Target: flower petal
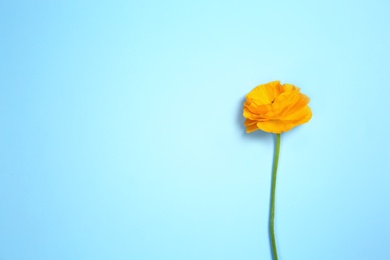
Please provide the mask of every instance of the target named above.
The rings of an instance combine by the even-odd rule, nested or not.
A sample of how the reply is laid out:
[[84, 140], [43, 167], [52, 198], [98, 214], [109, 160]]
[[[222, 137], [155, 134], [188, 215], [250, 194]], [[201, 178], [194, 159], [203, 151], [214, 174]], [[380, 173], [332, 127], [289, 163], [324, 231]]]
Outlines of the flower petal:
[[294, 113], [290, 114], [289, 115], [282, 118], [281, 119], [281, 120], [286, 122], [288, 121], [293, 122], [296, 124], [302, 124], [307, 122], [311, 119], [312, 115], [312, 111], [311, 111], [310, 107], [306, 106], [304, 108], [297, 110]]
[[247, 99], [251, 100], [253, 102], [257, 105], [261, 105], [268, 104], [272, 103], [277, 96], [283, 91], [282, 84], [281, 86], [280, 81], [274, 81], [269, 83], [260, 85], [255, 88], [247, 95]]
[[246, 126], [246, 133], [249, 133], [259, 130], [259, 129], [255, 123], [254, 125], [252, 125]]
[[258, 122], [257, 125], [258, 128], [266, 132], [273, 133], [279, 133], [285, 132], [293, 128], [295, 125], [294, 123], [279, 121], [281, 120], [271, 120], [263, 122]]

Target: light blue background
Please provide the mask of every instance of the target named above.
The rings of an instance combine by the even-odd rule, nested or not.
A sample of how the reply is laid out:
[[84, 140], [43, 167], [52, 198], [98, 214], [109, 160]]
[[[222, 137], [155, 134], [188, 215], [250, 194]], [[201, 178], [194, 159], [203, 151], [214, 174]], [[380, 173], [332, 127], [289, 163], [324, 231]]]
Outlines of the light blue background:
[[260, 133], [245, 134], [241, 109], [244, 96], [256, 85], [277, 79], [296, 85], [311, 98], [313, 117], [310, 122], [283, 135], [277, 189], [276, 232], [280, 259], [312, 260], [353, 259], [390, 259], [390, 143], [389, 138], [390, 2], [385, 1], [33, 1], [2, 0], [0, 7], [0, 260], [96, 260], [100, 259], [239, 260], [271, 259], [267, 228], [272, 159], [274, 140], [273, 135]]

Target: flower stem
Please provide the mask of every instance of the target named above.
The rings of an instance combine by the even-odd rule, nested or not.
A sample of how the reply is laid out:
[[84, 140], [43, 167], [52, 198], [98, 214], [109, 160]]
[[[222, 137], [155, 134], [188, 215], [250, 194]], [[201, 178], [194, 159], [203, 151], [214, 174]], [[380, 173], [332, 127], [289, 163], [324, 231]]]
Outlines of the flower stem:
[[274, 156], [273, 165], [272, 177], [271, 194], [270, 210], [269, 221], [269, 228], [271, 243], [273, 259], [278, 260], [278, 256], [277, 251], [275, 238], [274, 227], [275, 204], [275, 200], [276, 180], [277, 172], [279, 156], [280, 146], [280, 134], [276, 134], [276, 139]]

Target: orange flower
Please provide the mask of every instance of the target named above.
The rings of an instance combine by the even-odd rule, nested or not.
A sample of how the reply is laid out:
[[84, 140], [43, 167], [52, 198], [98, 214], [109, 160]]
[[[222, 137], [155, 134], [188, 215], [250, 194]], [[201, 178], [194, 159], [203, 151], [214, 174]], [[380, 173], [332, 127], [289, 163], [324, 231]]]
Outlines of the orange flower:
[[294, 127], [306, 123], [311, 119], [312, 113], [308, 104], [310, 100], [306, 95], [300, 93], [300, 89], [290, 84], [285, 84], [281, 85], [279, 81], [275, 81], [260, 85], [253, 89], [246, 97], [243, 110], [244, 110], [243, 115], [246, 119], [244, 124], [246, 127], [246, 132], [249, 133], [260, 129], [266, 132], [278, 134], [288, 131]]

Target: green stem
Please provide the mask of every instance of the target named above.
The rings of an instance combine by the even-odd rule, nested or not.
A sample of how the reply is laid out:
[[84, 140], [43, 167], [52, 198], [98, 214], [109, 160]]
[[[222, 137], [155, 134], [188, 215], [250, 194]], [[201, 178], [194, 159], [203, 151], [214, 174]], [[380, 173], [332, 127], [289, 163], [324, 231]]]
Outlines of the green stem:
[[278, 260], [278, 256], [277, 251], [275, 238], [274, 227], [275, 204], [275, 200], [276, 180], [277, 172], [279, 156], [280, 146], [280, 134], [276, 134], [276, 139], [274, 156], [273, 167], [272, 176], [271, 197], [269, 223], [269, 228], [271, 243], [273, 258], [274, 260]]

